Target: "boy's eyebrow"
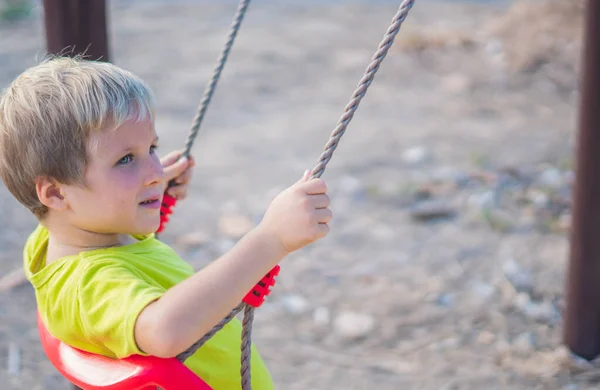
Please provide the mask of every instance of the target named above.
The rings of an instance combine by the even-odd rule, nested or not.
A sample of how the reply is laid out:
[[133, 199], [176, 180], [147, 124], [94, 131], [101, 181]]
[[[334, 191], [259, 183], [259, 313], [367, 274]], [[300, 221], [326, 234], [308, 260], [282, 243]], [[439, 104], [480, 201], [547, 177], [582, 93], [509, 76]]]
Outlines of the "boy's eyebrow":
[[[127, 153], [135, 149], [135, 146], [129, 146], [123, 149], [119, 150], [119, 153]], [[158, 143], [159, 139], [159, 137], [157, 134], [153, 139], [152, 143], [154, 144]]]

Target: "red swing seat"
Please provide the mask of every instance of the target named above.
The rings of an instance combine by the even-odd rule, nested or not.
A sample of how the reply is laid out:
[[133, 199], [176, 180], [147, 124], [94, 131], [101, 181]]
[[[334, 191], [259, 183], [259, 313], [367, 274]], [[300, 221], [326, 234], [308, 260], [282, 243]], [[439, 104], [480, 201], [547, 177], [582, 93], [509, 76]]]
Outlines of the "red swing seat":
[[149, 356], [136, 355], [118, 360], [80, 350], [69, 346], [52, 336], [48, 331], [38, 312], [37, 319], [39, 332], [42, 346], [46, 355], [57, 370], [68, 380], [75, 385], [85, 390], [154, 390], [159, 387], [165, 390], [179, 390], [183, 389], [198, 390], [213, 390], [210, 386], [174, 357], [166, 359]]

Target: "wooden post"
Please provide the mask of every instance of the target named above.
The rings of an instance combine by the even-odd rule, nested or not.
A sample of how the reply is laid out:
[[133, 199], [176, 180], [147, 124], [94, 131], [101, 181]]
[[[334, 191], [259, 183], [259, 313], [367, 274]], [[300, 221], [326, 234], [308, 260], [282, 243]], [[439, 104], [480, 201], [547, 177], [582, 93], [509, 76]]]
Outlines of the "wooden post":
[[44, 0], [45, 29], [47, 49], [49, 53], [71, 56], [82, 54], [88, 59], [106, 61], [110, 61], [108, 42], [106, 8], [105, 0]]
[[586, 18], [584, 47], [582, 61], [582, 78], [580, 86], [581, 90], [579, 105], [576, 181], [573, 194], [573, 224], [571, 234], [570, 262], [567, 276], [566, 309], [564, 332], [564, 341], [573, 353], [588, 360], [592, 360], [600, 355], [600, 197], [600, 38], [600, 0], [588, 0]]

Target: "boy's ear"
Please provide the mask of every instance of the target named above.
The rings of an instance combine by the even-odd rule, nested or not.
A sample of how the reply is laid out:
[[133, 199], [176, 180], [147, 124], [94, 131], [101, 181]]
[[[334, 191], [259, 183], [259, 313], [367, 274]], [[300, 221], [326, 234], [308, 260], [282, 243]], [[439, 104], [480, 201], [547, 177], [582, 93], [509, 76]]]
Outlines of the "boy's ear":
[[50, 209], [61, 211], [67, 208], [66, 198], [63, 190], [61, 184], [54, 179], [46, 177], [38, 177], [36, 180], [36, 193], [41, 203]]

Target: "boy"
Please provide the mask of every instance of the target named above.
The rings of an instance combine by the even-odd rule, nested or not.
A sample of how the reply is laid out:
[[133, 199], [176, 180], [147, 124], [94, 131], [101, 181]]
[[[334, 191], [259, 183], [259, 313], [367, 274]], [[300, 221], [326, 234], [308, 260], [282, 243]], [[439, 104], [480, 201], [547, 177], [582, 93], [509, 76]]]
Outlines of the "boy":
[[[153, 99], [147, 86], [134, 75], [111, 64], [57, 57], [26, 70], [0, 95], [0, 176], [11, 193], [37, 217], [40, 223], [27, 241], [24, 252], [24, 268], [35, 290], [39, 312], [49, 331], [64, 342], [77, 348], [115, 358], [136, 354], [172, 357], [184, 351], [223, 318], [262, 277], [288, 254], [325, 236], [332, 216], [324, 182], [319, 179], [308, 180], [308, 171], [302, 179], [273, 199], [260, 224], [239, 241], [233, 249], [197, 273], [169, 247], [154, 238], [153, 234], [159, 226], [159, 209], [163, 193], [169, 180], [176, 177], [180, 185], [169, 190], [180, 200], [185, 196], [194, 161], [177, 161], [178, 154], [171, 154], [161, 162], [156, 154]], [[234, 389], [240, 387], [240, 322], [234, 319], [184, 363], [215, 389]], [[272, 389], [272, 380], [257, 351], [252, 349], [252, 383], [255, 390]]]

